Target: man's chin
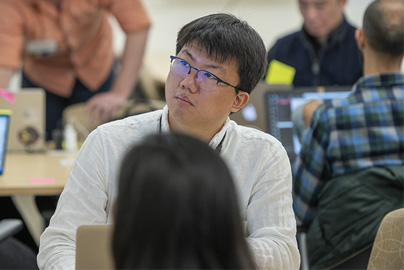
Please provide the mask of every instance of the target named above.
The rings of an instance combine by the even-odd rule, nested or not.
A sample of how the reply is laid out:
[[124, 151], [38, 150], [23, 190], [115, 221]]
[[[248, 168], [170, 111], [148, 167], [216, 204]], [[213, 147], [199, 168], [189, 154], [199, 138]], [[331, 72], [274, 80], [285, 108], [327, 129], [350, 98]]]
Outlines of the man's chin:
[[324, 34], [320, 29], [312, 27], [312, 28], [306, 26], [305, 28], [306, 32], [310, 34], [312, 37], [316, 38], [320, 38], [325, 35]]

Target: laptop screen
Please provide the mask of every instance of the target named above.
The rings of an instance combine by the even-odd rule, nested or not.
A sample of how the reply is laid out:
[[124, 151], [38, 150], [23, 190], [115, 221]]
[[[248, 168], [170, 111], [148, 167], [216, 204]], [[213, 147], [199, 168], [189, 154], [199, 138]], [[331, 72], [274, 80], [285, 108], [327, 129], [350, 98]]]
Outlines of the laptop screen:
[[255, 89], [251, 92], [249, 100], [247, 105], [237, 112], [230, 115], [230, 119], [235, 121], [237, 124], [249, 127], [255, 128], [264, 132], [267, 132], [267, 126], [265, 116], [266, 116], [265, 109], [265, 93], [269, 91], [286, 91], [292, 89], [291, 86], [285, 85], [269, 85], [264, 82], [260, 82]]
[[7, 144], [8, 138], [9, 126], [11, 111], [9, 110], [0, 110], [0, 175], [2, 175], [4, 170], [5, 159], [7, 150]]
[[327, 99], [337, 99], [346, 97], [351, 92], [351, 86], [345, 87], [336, 87], [309, 88], [296, 88], [289, 90], [267, 91], [265, 94], [265, 112], [266, 114], [267, 132], [280, 140], [285, 148], [292, 163], [293, 163], [300, 151], [301, 145], [299, 140], [293, 129], [292, 112], [298, 105], [303, 104], [311, 100], [316, 99], [324, 100]]

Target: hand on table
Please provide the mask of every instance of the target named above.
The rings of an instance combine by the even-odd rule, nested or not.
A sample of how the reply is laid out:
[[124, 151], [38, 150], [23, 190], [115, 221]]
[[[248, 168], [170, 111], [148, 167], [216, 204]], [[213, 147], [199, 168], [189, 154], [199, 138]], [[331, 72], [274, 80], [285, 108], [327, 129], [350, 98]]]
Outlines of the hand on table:
[[90, 120], [94, 125], [98, 120], [102, 123], [106, 122], [112, 119], [119, 107], [125, 103], [126, 98], [120, 95], [110, 92], [106, 92], [104, 93], [100, 93], [95, 95], [87, 101], [85, 108], [86, 113], [90, 113]]

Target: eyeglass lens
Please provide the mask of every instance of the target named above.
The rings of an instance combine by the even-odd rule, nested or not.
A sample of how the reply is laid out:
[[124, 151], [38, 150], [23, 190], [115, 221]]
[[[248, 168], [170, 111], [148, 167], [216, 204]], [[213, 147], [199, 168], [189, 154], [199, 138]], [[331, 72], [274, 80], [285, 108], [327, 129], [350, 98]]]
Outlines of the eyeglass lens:
[[195, 69], [197, 71], [196, 75], [195, 75], [198, 86], [202, 89], [206, 91], [211, 91], [215, 88], [218, 83], [218, 81], [216, 77], [212, 74], [206, 71], [201, 70], [197, 70], [195, 68], [191, 67], [189, 63], [184, 60], [177, 58], [173, 58], [171, 62], [171, 64], [170, 69], [172, 74], [178, 77], [184, 78], [190, 73], [191, 69], [191, 68]]

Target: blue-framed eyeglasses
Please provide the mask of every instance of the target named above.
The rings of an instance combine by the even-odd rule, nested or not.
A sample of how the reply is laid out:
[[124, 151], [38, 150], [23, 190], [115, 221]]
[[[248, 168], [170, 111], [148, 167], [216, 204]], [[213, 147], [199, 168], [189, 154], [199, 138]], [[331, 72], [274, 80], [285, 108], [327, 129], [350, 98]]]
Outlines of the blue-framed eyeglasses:
[[222, 80], [215, 75], [209, 72], [204, 70], [200, 70], [190, 65], [188, 62], [181, 58], [174, 56], [170, 56], [171, 60], [170, 69], [171, 74], [177, 77], [183, 78], [187, 77], [190, 73], [193, 68], [196, 72], [195, 78], [198, 85], [202, 90], [209, 92], [213, 91], [216, 87], [218, 83], [223, 83], [234, 88], [238, 91], [244, 91], [237, 87], [232, 85], [229, 83]]

